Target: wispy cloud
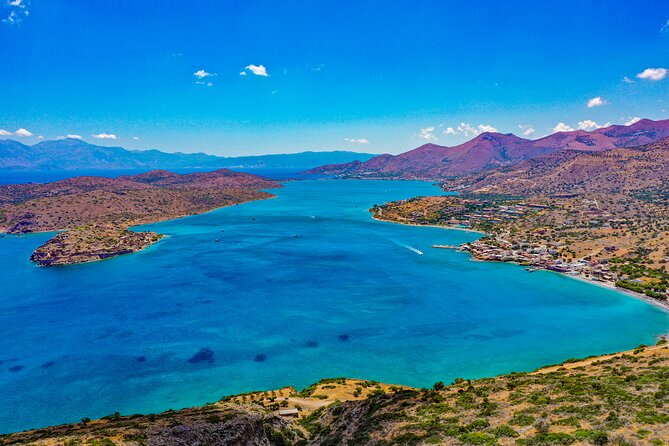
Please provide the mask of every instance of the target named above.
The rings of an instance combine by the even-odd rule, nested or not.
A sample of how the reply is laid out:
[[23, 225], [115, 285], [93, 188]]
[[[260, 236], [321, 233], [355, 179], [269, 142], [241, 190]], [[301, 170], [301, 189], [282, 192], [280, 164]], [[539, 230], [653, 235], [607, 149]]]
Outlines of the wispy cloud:
[[69, 134], [65, 136], [67, 137], [66, 138], [78, 139], [82, 139], [82, 136], [75, 134]]
[[[262, 65], [254, 65], [253, 64], [246, 66], [245, 69], [249, 71], [255, 75], [264, 77], [268, 77], [270, 76], [267, 71], [266, 67]], [[239, 75], [246, 75], [246, 71], [242, 71]]]
[[214, 84], [210, 81], [196, 81], [195, 83], [199, 85], [206, 85], [208, 87], [212, 87]]
[[560, 122], [553, 128], [553, 132], [564, 132], [573, 131], [574, 129], [568, 125], [562, 122]]
[[596, 122], [592, 120], [583, 120], [578, 122], [578, 127], [580, 130], [591, 131], [601, 128], [610, 126], [611, 124], [610, 122], [604, 123], [606, 124], [601, 125]]
[[480, 124], [476, 127], [468, 123], [463, 122], [456, 127], [447, 127], [443, 132], [444, 135], [457, 135], [462, 134], [466, 136], [475, 136], [481, 133], [488, 132], [497, 132], [497, 129], [491, 125], [487, 124]]
[[628, 76], [624, 76], [623, 78], [623, 82], [628, 84], [632, 84], [636, 82], [634, 80], [629, 78]]
[[24, 128], [20, 128], [14, 132], [15, 137], [16, 136], [23, 137], [29, 137], [33, 136], [33, 133]]
[[132, 139], [136, 141], [140, 139], [138, 136], [133, 136], [133, 138]]
[[218, 75], [215, 73], [210, 73], [203, 69], [201, 69], [197, 71], [192, 74], [197, 77], [199, 79], [203, 79], [207, 77], [212, 77]]
[[115, 134], [104, 133], [101, 133], [92, 135], [94, 138], [99, 139], [110, 139], [115, 140], [117, 139], [117, 135]]
[[662, 26], [660, 29], [660, 32], [669, 32], [669, 20], [667, 20]]
[[523, 136], [529, 136], [533, 135], [536, 131], [532, 126], [526, 125], [519, 125], [518, 127], [520, 128]]
[[421, 129], [418, 136], [421, 138], [425, 140], [432, 141], [430, 140], [436, 141], [437, 139], [433, 134], [434, 130], [435, 132], [435, 127], [431, 126], [433, 127], [428, 127]]
[[345, 138], [345, 141], [352, 143], [364, 144], [368, 144], [370, 143], [369, 140], [368, 140], [364, 138]]
[[6, 2], [7, 8], [8, 6], [9, 13], [6, 17], [2, 19], [2, 22], [10, 24], [18, 24], [26, 17], [30, 14], [28, 7], [29, 7], [29, 0], [11, 0]]
[[631, 117], [630, 115], [624, 125], [628, 126], [633, 124], [641, 120], [641, 118], [639, 117]]
[[12, 134], [12, 132], [2, 129], [0, 129], [0, 136], [11, 136]]
[[587, 101], [587, 107], [590, 108], [598, 107], [606, 104], [607, 102], [602, 97], [598, 96], [593, 98], [592, 98]]
[[665, 78], [669, 72], [666, 68], [648, 68], [636, 75], [637, 78], [646, 80], [657, 81], [661, 80]]

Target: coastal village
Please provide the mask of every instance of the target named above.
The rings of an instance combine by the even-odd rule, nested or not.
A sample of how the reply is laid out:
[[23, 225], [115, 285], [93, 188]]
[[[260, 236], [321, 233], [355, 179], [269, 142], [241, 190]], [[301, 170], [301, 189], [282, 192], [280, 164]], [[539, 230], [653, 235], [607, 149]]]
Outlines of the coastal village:
[[453, 196], [419, 197], [386, 204], [372, 208], [375, 218], [409, 224], [447, 226], [484, 232], [484, 236], [476, 241], [464, 244], [458, 248], [470, 253], [476, 260], [510, 262], [524, 265], [530, 273], [542, 269], [563, 273], [634, 292], [654, 303], [669, 307], [667, 302], [669, 275], [666, 267], [669, 260], [669, 217], [666, 206], [656, 200], [651, 203], [640, 198], [614, 194], [595, 194], [590, 196], [570, 195], [524, 198], [497, 196]]

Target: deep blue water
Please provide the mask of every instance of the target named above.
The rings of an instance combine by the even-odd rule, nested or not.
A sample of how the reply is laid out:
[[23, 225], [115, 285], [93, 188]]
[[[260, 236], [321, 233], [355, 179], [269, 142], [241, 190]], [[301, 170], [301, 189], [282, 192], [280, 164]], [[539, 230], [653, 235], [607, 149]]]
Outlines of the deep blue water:
[[621, 350], [650, 342], [669, 329], [669, 315], [629, 296], [547, 272], [528, 273], [516, 265], [474, 262], [465, 253], [430, 248], [432, 244], [457, 244], [476, 238], [475, 234], [461, 231], [405, 226], [373, 221], [367, 209], [375, 203], [419, 195], [440, 193], [437, 187], [418, 181], [293, 181], [276, 191], [278, 198], [226, 208], [206, 214], [146, 226], [170, 236], [145, 251], [96, 263], [60, 268], [37, 268], [27, 261], [31, 251], [51, 234], [0, 237], [0, 432], [97, 417], [115, 412], [144, 413], [205, 403], [230, 393], [292, 385], [303, 387], [323, 377], [348, 376], [419, 386], [461, 377], [478, 377], [531, 369], [570, 358]]

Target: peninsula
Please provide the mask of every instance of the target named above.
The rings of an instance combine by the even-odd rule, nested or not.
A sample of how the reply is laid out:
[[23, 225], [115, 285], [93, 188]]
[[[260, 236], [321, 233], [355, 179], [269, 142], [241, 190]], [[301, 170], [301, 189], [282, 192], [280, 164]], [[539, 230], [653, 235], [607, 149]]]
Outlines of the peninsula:
[[127, 227], [202, 213], [218, 208], [260, 199], [274, 197], [263, 190], [279, 187], [278, 183], [259, 176], [221, 169], [212, 172], [180, 174], [159, 170], [137, 175], [114, 178], [96, 177], [76, 177], [51, 183], [6, 185], [0, 186], [0, 231], [11, 234], [52, 231], [63, 231], [34, 252], [30, 259], [44, 266], [54, 266], [99, 260], [144, 249], [162, 237], [152, 232], [134, 233]]

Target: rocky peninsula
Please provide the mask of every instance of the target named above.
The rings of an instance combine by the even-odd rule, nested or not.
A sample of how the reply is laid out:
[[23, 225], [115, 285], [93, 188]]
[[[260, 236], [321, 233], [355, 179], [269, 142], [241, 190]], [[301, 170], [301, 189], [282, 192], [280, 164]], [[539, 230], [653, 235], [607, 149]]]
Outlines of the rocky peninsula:
[[161, 238], [156, 233], [137, 233], [129, 231], [127, 227], [207, 212], [217, 208], [273, 197], [266, 189], [281, 187], [277, 182], [255, 175], [220, 169], [215, 171], [181, 174], [158, 170], [136, 175], [115, 178], [97, 177], [77, 177], [45, 184], [20, 184], [0, 186], [0, 232], [12, 234], [52, 231], [64, 231], [35, 251], [30, 259], [41, 265], [50, 266], [99, 260], [143, 249]]

